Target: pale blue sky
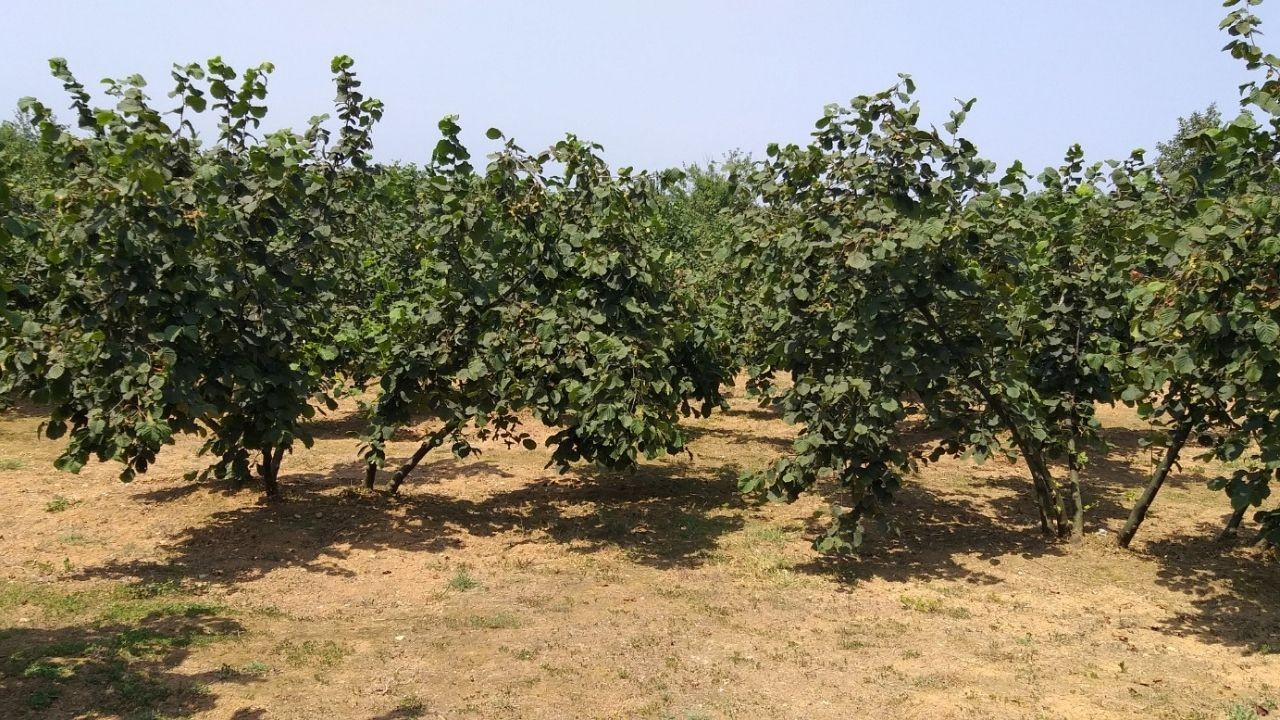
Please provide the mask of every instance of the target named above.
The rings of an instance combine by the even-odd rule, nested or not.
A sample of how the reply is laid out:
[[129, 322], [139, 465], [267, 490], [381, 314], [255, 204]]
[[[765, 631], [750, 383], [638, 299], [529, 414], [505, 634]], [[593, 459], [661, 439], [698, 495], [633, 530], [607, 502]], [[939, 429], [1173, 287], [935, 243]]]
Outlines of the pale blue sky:
[[332, 106], [327, 61], [337, 53], [351, 54], [368, 93], [385, 100], [388, 112], [375, 138], [378, 159], [423, 161], [436, 140], [435, 122], [442, 114], [459, 113], [474, 153], [489, 149], [483, 130], [495, 125], [532, 150], [570, 131], [602, 143], [612, 164], [656, 168], [712, 158], [736, 147], [760, 155], [768, 141], [803, 141], [825, 104], [884, 88], [902, 71], [915, 75], [927, 116], [943, 121], [955, 97], [979, 99], [965, 132], [987, 156], [1004, 164], [1017, 157], [1034, 169], [1056, 163], [1069, 143], [1081, 142], [1090, 158], [1120, 157], [1171, 135], [1178, 117], [1216, 101], [1232, 115], [1244, 70], [1219, 50], [1227, 38], [1216, 28], [1225, 11], [1216, 0], [872, 0], [767, 2], [752, 0], [330, 2], [326, 0], [197, 3], [168, 1], [103, 2], [9, 2], [2, 12], [7, 30], [0, 46], [0, 110], [31, 94], [58, 109], [67, 106], [61, 89], [47, 74], [46, 58], [63, 55], [87, 86], [104, 77], [142, 73], [159, 99], [169, 90], [169, 65], [221, 55], [236, 67], [267, 60], [275, 62], [268, 126], [297, 125]]

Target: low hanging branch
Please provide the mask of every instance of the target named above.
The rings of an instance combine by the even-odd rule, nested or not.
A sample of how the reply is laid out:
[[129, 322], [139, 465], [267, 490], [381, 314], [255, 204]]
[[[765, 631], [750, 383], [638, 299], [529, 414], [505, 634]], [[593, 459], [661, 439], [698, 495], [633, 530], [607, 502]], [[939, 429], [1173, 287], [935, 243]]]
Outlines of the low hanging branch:
[[1182, 420], [1171, 434], [1162, 459], [1156, 468], [1142, 494], [1135, 505], [1117, 539], [1117, 543], [1122, 547], [1127, 548], [1147, 515], [1152, 504], [1171, 471], [1177, 463], [1178, 458], [1193, 428], [1193, 421], [1189, 417]]
[[396, 494], [406, 478], [428, 453], [442, 445], [447, 438], [458, 431], [458, 423], [452, 422], [443, 426], [421, 443], [409, 460], [396, 471], [389, 486], [391, 494]]

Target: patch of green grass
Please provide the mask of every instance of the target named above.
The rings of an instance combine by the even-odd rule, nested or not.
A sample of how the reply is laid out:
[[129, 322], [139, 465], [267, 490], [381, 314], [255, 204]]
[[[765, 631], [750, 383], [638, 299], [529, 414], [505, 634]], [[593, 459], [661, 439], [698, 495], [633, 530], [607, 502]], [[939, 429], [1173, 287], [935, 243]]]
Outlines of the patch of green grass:
[[744, 529], [743, 533], [746, 539], [753, 544], [783, 545], [790, 539], [787, 531], [777, 527], [761, 524], [753, 524]]
[[64, 533], [58, 537], [58, 541], [63, 544], [70, 545], [88, 545], [96, 542], [92, 537], [76, 530], [72, 530]]
[[100, 683], [108, 686], [115, 698], [111, 704], [117, 705], [123, 709], [139, 709], [150, 708], [168, 698], [172, 691], [146, 671], [135, 669], [125, 660], [120, 659], [106, 663], [97, 677], [89, 678], [90, 682]]
[[26, 678], [35, 678], [49, 680], [62, 680], [70, 677], [75, 673], [72, 669], [63, 665], [50, 662], [43, 658], [32, 663], [26, 667], [21, 675]]
[[161, 602], [129, 600], [109, 604], [101, 612], [100, 619], [108, 621], [126, 623], [135, 623], [147, 617], [175, 617], [196, 618], [216, 615], [224, 612], [225, 608], [219, 605], [198, 601], [178, 601], [174, 600]]
[[0, 471], [10, 471], [22, 469], [26, 467], [25, 461], [17, 458], [7, 458], [0, 458]]
[[229, 680], [241, 677], [259, 677], [264, 676], [270, 673], [271, 668], [268, 664], [255, 660], [249, 662], [242, 666], [237, 667], [224, 663], [215, 673], [218, 678], [224, 680]]
[[397, 710], [400, 716], [408, 718], [416, 718], [425, 715], [427, 709], [425, 701], [415, 695], [409, 695], [400, 699], [397, 705]]
[[0, 586], [0, 611], [17, 611], [21, 608], [35, 608], [51, 619], [74, 617], [85, 619], [96, 624], [112, 624], [135, 625], [147, 619], [178, 618], [202, 618], [225, 613], [226, 607], [198, 600], [190, 600], [152, 595], [147, 591], [140, 594], [136, 586], [115, 586], [103, 585], [80, 590], [63, 590], [49, 584], [13, 582]]
[[33, 710], [45, 710], [51, 707], [61, 693], [56, 687], [37, 688], [26, 696], [26, 706]]
[[15, 610], [22, 607], [35, 607], [51, 617], [59, 617], [80, 614], [86, 610], [99, 593], [92, 591], [61, 591], [49, 585], [13, 582], [0, 586], [0, 610]]
[[45, 506], [45, 511], [49, 513], [55, 513], [62, 512], [73, 506], [75, 502], [61, 495], [56, 495], [48, 501]]
[[1236, 702], [1228, 709], [1228, 720], [1260, 720], [1263, 716], [1268, 716], [1277, 709], [1277, 703], [1269, 700], [1254, 702]]
[[0, 609], [40, 609], [45, 619], [54, 618], [60, 627], [56, 632], [39, 629], [39, 625], [0, 632], [0, 676], [14, 681], [15, 697], [24, 697], [31, 710], [46, 712], [57, 703], [58, 716], [103, 716], [137, 718], [156, 718], [156, 706], [174, 694], [199, 694], [209, 690], [200, 684], [180, 683], [170, 679], [163, 669], [180, 660], [191, 648], [206, 645], [237, 631], [240, 626], [209, 621], [218, 606], [177, 599], [136, 599], [137, 591], [127, 586], [105, 584], [76, 591], [66, 591], [47, 585], [10, 583], [0, 588]]
[[155, 581], [143, 581], [130, 585], [124, 592], [131, 597], [138, 599], [146, 599], [176, 595], [184, 593], [186, 589], [182, 580], [177, 578]]
[[113, 644], [116, 650], [135, 657], [151, 657], [162, 656], [176, 649], [209, 644], [218, 638], [217, 634], [209, 633], [198, 627], [186, 627], [173, 630], [160, 630], [143, 627], [135, 627], [123, 631], [115, 637]]
[[900, 601], [904, 608], [927, 614], [943, 614], [956, 619], [969, 619], [973, 616], [968, 609], [961, 607], [949, 607], [945, 605], [941, 598], [930, 598], [905, 594], [900, 597]]
[[938, 598], [929, 598], [904, 594], [900, 597], [900, 601], [903, 607], [918, 612], [929, 614], [940, 612], [943, 606], [942, 600]]
[[285, 662], [292, 667], [306, 667], [320, 669], [329, 669], [339, 664], [350, 652], [347, 648], [332, 640], [319, 641], [313, 640], [306, 640], [300, 643], [291, 640], [287, 640], [277, 645], [276, 652], [281, 655]]
[[474, 614], [461, 617], [446, 617], [445, 624], [452, 629], [512, 629], [521, 627], [522, 623], [519, 617], [511, 613], [505, 612], [499, 612], [491, 614]]
[[460, 568], [448, 582], [447, 585], [449, 589], [457, 591], [466, 591], [480, 587], [479, 581], [469, 575], [465, 568]]
[[245, 675], [260, 676], [265, 675], [271, 672], [271, 666], [261, 661], [254, 660], [247, 663], [240, 668], [240, 672]]

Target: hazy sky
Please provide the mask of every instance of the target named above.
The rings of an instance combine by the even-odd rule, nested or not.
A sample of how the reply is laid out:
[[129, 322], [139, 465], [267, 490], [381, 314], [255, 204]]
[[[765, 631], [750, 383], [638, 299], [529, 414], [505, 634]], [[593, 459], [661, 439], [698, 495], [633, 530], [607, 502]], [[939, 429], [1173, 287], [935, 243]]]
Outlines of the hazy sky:
[[375, 138], [378, 159], [423, 161], [438, 138], [434, 123], [444, 114], [460, 113], [473, 153], [488, 151], [484, 130], [495, 125], [533, 150], [570, 131], [602, 143], [612, 164], [657, 168], [713, 158], [736, 147], [760, 155], [768, 142], [803, 141], [825, 105], [884, 88], [902, 71], [915, 75], [927, 117], [945, 120], [954, 98], [979, 98], [965, 131], [985, 155], [1002, 163], [1019, 158], [1035, 169], [1058, 162], [1069, 143], [1081, 142], [1092, 159], [1125, 156], [1133, 147], [1149, 147], [1173, 133], [1177, 118], [1216, 100], [1231, 116], [1236, 110], [1238, 85], [1248, 77], [1239, 64], [1219, 51], [1228, 38], [1216, 28], [1225, 12], [1216, 0], [860, 0], [833, 1], [665, 0], [306, 2], [78, 2], [42, 0], [5, 3], [5, 39], [0, 45], [0, 109], [32, 94], [59, 110], [67, 106], [61, 87], [47, 75], [47, 58], [62, 55], [91, 89], [101, 77], [143, 73], [153, 97], [167, 101], [169, 65], [219, 55], [237, 67], [266, 60], [274, 61], [268, 126], [298, 125], [331, 107], [328, 61], [334, 54], [351, 54], [368, 93], [386, 101], [386, 116]]

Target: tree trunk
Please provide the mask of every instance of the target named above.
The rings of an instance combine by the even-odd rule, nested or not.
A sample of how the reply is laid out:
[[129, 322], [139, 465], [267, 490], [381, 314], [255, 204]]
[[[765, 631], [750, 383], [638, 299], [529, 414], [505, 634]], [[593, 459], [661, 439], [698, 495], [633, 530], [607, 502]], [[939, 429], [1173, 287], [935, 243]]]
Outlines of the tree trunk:
[[1026, 442], [1017, 431], [1012, 430], [1013, 438], [1023, 456], [1026, 465], [1032, 476], [1042, 530], [1047, 537], [1064, 537], [1069, 531], [1066, 518], [1065, 505], [1052, 478], [1052, 474], [1039, 449]]
[[1218, 542], [1227, 542], [1234, 541], [1238, 535], [1238, 531], [1248, 507], [1247, 505], [1234, 511], [1227, 524], [1218, 537]]
[[262, 448], [263, 462], [259, 466], [259, 472], [262, 479], [265, 493], [269, 498], [276, 498], [280, 496], [278, 480], [278, 471], [285, 449], [284, 447], [273, 448], [269, 446]]
[[442, 444], [448, 436], [457, 429], [457, 424], [452, 422], [442, 427], [420, 445], [408, 462], [399, 468], [394, 475], [389, 487], [390, 493], [395, 494], [403, 483], [404, 479], [414, 470], [419, 463], [429, 452]]
[[1084, 503], [1077, 456], [1075, 439], [1070, 440], [1068, 458], [1069, 482], [1073, 507], [1072, 526], [1071, 535], [1073, 542], [1079, 543], [1083, 541], [1084, 531]]
[[[996, 414], [1018, 447], [1031, 474], [1036, 495], [1042, 530], [1048, 536], [1064, 537], [1069, 531], [1064, 504], [1039, 447], [1032, 453], [1032, 446], [1022, 435], [1017, 424], [999, 397], [993, 394], [979, 381], [974, 381], [973, 387]], [[947, 346], [955, 346], [949, 335], [926, 306], [916, 306], [926, 322]], [[976, 365], [984, 375], [988, 373], [979, 360]]]
[[1145, 518], [1150, 507], [1176, 461], [1191, 432], [1193, 423], [1188, 416], [1177, 428], [1171, 437], [1163, 459], [1151, 478], [1145, 490], [1132, 510], [1128, 519], [1117, 540], [1120, 547], [1127, 548]]
[[366, 472], [364, 485], [367, 490], [374, 490], [378, 466], [370, 461], [366, 466]]

